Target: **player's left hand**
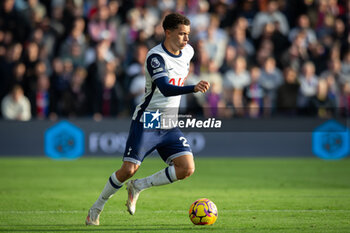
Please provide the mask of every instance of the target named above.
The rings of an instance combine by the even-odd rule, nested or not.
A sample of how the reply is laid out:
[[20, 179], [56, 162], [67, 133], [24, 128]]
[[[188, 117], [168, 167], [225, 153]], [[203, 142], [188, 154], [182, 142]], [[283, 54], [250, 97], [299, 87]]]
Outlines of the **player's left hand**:
[[209, 90], [210, 84], [209, 82], [202, 80], [199, 82], [198, 82], [194, 89], [195, 92], [201, 91], [200, 92], [204, 93]]

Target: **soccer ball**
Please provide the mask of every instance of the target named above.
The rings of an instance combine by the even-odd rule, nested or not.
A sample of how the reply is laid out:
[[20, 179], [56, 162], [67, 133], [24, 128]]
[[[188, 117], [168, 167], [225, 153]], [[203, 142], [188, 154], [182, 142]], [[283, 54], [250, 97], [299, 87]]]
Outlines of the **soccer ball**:
[[193, 224], [198, 225], [212, 225], [216, 220], [218, 216], [218, 213], [216, 205], [210, 200], [206, 198], [203, 198], [196, 200], [191, 206], [189, 210], [189, 217]]

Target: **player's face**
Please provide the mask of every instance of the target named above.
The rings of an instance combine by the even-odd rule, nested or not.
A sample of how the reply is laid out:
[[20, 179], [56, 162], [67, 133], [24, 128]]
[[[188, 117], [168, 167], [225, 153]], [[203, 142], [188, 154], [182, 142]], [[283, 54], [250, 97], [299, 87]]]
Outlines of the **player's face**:
[[173, 48], [177, 50], [182, 50], [187, 44], [189, 40], [190, 26], [188, 25], [184, 25], [180, 24], [177, 29], [176, 29], [169, 31], [169, 38]]

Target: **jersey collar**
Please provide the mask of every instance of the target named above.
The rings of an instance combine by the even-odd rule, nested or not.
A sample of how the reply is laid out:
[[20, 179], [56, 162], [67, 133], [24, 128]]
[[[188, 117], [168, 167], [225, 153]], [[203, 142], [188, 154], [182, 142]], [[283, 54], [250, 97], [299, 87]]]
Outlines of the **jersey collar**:
[[161, 45], [163, 49], [169, 56], [177, 58], [182, 56], [182, 52], [181, 49], [179, 55], [175, 55], [168, 51], [164, 45], [164, 43], [161, 43]]

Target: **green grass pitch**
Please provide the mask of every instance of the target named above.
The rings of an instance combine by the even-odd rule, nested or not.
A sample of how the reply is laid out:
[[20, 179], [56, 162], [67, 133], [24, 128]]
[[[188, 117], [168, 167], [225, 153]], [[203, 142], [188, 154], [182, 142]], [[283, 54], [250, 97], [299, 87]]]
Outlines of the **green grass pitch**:
[[[152, 188], [141, 193], [135, 216], [128, 215], [125, 205], [127, 194], [124, 186], [107, 204], [100, 218], [101, 226], [85, 226], [84, 222], [88, 209], [98, 196], [111, 173], [121, 165], [121, 157], [115, 158], [83, 158], [73, 161], [54, 161], [47, 158], [0, 158], [0, 232], [203, 232], [279, 232], [283, 233], [312, 232], [350, 232], [350, 160], [332, 161], [325, 161], [315, 158], [311, 159], [281, 158], [248, 159], [220, 158], [196, 158], [196, 172], [189, 179], [165, 186]], [[196, 226], [191, 223], [188, 216], [188, 210], [192, 202], [203, 197], [211, 199], [218, 206], [219, 216], [216, 223], [211, 226]], [[153, 173], [166, 166], [159, 157], [147, 158], [135, 177], [139, 178]]]

